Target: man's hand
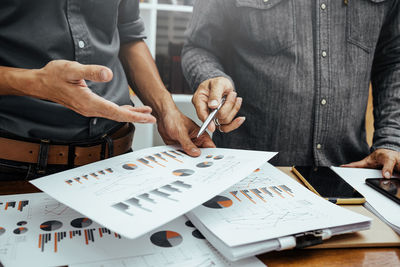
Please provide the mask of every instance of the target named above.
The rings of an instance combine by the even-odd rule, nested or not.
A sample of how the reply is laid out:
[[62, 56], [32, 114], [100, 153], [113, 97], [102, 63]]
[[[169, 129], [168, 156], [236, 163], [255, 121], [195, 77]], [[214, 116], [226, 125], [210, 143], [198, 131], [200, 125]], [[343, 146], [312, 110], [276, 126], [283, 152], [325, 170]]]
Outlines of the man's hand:
[[101, 117], [120, 122], [156, 123], [156, 119], [151, 115], [152, 109], [146, 106], [144, 107], [120, 106], [99, 96], [91, 91], [84, 80], [90, 80], [96, 82], [108, 82], [112, 79], [113, 75], [112, 71], [107, 67], [96, 65], [83, 65], [76, 62], [63, 60], [53, 60], [41, 69], [32, 71], [33, 77], [26, 83], [25, 88], [29, 87], [31, 89], [23, 91], [26, 95], [37, 98], [49, 100], [60, 104], [86, 117]]
[[387, 149], [376, 149], [375, 151], [361, 161], [349, 163], [341, 166], [343, 167], [362, 168], [382, 168], [382, 176], [385, 178], [391, 178], [393, 171], [400, 172], [400, 152], [395, 151]]
[[157, 122], [158, 126], [158, 130], [165, 143], [168, 145], [180, 144], [186, 153], [191, 156], [196, 157], [201, 154], [199, 147], [211, 148], [215, 147], [215, 145], [208, 134], [206, 133], [202, 135], [198, 138], [196, 138], [199, 128], [194, 122], [187, 117], [182, 114], [178, 109], [174, 109], [160, 116]]
[[[242, 102], [242, 98], [238, 97], [236, 92], [234, 92], [233, 86], [230, 80], [224, 77], [217, 77], [205, 81], [200, 84], [193, 97], [192, 102], [194, 105], [199, 119], [204, 122], [210, 113], [210, 109], [216, 109], [220, 103], [223, 96], [226, 96], [226, 101], [217, 114], [217, 119], [221, 125], [219, 129], [223, 132], [229, 132], [234, 130], [241, 126], [245, 120], [245, 117], [239, 117], [235, 119], [235, 117], [241, 106]], [[213, 121], [208, 128], [211, 132], [215, 132], [216, 127]]]

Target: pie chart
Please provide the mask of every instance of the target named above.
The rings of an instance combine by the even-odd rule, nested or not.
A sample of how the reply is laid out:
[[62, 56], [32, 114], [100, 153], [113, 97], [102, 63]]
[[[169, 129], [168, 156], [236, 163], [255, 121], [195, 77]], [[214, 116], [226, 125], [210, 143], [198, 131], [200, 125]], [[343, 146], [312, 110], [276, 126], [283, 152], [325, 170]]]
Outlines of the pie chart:
[[224, 158], [224, 156], [222, 155], [217, 155], [219, 156], [215, 156], [214, 159], [215, 160], [219, 160]]
[[27, 224], [27, 222], [25, 221], [21, 221], [17, 223], [18, 226], [22, 226]]
[[88, 227], [92, 224], [92, 220], [91, 220], [88, 218], [78, 218], [71, 221], [71, 226], [75, 227], [76, 228], [84, 228]]
[[17, 235], [26, 233], [28, 230], [27, 228], [23, 227], [18, 227], [20, 228], [16, 228], [13, 232], [14, 234], [18, 234]]
[[188, 169], [177, 169], [179, 170], [174, 170], [173, 173], [175, 176], [189, 176], [193, 174], [194, 174], [194, 170]]
[[44, 231], [51, 231], [60, 229], [62, 226], [63, 225], [62, 222], [53, 220], [51, 221], [47, 221], [43, 223], [40, 225], [40, 229]]
[[219, 195], [202, 204], [204, 205], [203, 206], [210, 208], [217, 209], [227, 208], [231, 206], [233, 204], [232, 200], [224, 196], [219, 196]]
[[150, 238], [151, 242], [155, 245], [161, 247], [175, 247], [179, 245], [181, 243], [183, 239], [181, 235], [179, 233], [171, 231], [161, 231], [154, 233]]
[[4, 234], [6, 230], [4, 229], [6, 228], [0, 227], [0, 236]]
[[195, 238], [200, 239], [205, 239], [205, 238], [201, 233], [200, 231], [196, 229], [196, 230], [193, 231], [192, 234]]
[[200, 168], [205, 168], [210, 167], [214, 164], [211, 162], [202, 162], [196, 165], [196, 166]]
[[136, 164], [130, 163], [126, 163], [128, 164], [124, 164], [122, 167], [127, 170], [134, 170], [138, 168]]

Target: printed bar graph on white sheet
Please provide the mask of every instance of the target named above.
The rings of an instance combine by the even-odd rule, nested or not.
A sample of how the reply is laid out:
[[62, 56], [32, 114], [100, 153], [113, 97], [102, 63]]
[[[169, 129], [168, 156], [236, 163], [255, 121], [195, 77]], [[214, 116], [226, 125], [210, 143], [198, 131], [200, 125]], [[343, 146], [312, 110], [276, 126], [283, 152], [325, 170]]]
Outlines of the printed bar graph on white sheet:
[[[212, 148], [208, 149], [202, 149], [202, 155], [196, 158], [190, 157], [176, 147], [170, 146], [163, 146], [137, 151], [38, 179], [30, 182], [56, 199], [106, 227], [128, 238], [136, 238], [185, 213], [241, 180], [276, 154], [271, 152], [267, 152]], [[255, 197], [250, 191], [248, 196]]]

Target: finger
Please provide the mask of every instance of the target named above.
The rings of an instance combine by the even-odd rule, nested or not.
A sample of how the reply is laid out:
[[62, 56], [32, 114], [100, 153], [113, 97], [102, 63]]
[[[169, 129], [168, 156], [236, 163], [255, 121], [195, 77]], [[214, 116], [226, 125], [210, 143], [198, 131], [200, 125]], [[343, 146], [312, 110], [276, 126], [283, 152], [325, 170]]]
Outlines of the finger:
[[221, 125], [219, 128], [222, 132], [227, 133], [232, 131], [238, 128], [244, 123], [246, 118], [244, 117], [238, 117], [229, 124], [225, 125]]
[[197, 93], [193, 96], [192, 101], [192, 102], [196, 110], [197, 115], [199, 119], [203, 122], [206, 120], [209, 114], [208, 103], [207, 105], [208, 98], [209, 97], [201, 93]]
[[[222, 106], [220, 110], [218, 112], [217, 117], [220, 121], [220, 119], [224, 120], [230, 114], [236, 103], [237, 92], [230, 92], [227, 96], [225, 102]], [[225, 123], [223, 124], [227, 124], [231, 122], [229, 121]]]
[[213, 133], [216, 129], [216, 126], [214, 122], [212, 121], [207, 128], [209, 131]]
[[[126, 122], [146, 123], [156, 123], [156, 118], [148, 112], [147, 111], [149, 110], [145, 109], [145, 112], [141, 112], [130, 106], [126, 107], [122, 106], [124, 107], [117, 107], [122, 111], [121, 114], [120, 112], [121, 116], [126, 116]], [[122, 114], [122, 112], [126, 113], [124, 114]]]
[[196, 140], [195, 144], [199, 147], [206, 148], [215, 148], [216, 146], [209, 135], [206, 133], [205, 132], [202, 136], [197, 139]]
[[188, 134], [184, 134], [180, 135], [177, 141], [180, 143], [183, 149], [189, 156], [196, 157], [200, 156], [201, 152], [199, 148], [193, 143]]
[[226, 87], [225, 84], [218, 79], [219, 80], [211, 81], [210, 86], [210, 93], [208, 103], [208, 107], [212, 109], [213, 109], [217, 108], [220, 103], [223, 96], [224, 95], [234, 90], [233, 89], [232, 87]]
[[[152, 112], [152, 108], [148, 106], [132, 107], [134, 106], [126, 105], [126, 108], [127, 108], [132, 111], [143, 113], [147, 113], [148, 114]], [[121, 106], [124, 107], [125, 107], [125, 106]]]
[[346, 164], [341, 165], [340, 167], [357, 168], [364, 168], [369, 167], [369, 163], [368, 165], [367, 160], [365, 157], [363, 160], [359, 161], [353, 162]]
[[77, 62], [73, 62], [71, 63], [67, 63], [65, 71], [67, 80], [72, 81], [77, 81], [82, 79], [86, 80], [90, 80], [96, 82], [106, 82], [110, 81], [113, 77], [112, 71], [108, 68], [104, 66], [96, 65], [84, 65]]
[[83, 112], [78, 112], [85, 116], [90, 117], [103, 117], [112, 120], [120, 122], [127, 122], [150, 123], [155, 123], [156, 119], [150, 114], [137, 112], [131, 110], [132, 106], [125, 106], [121, 107], [116, 104], [101, 97], [93, 93], [89, 93], [90, 97], [84, 100], [89, 104], [83, 110]]
[[233, 119], [234, 119], [241, 107], [242, 103], [242, 98], [238, 97], [236, 100], [235, 104], [228, 115], [223, 119], [219, 119], [220, 124], [227, 124], [231, 123]]
[[388, 179], [392, 177], [393, 171], [394, 168], [396, 164], [396, 160], [392, 159], [393, 158], [388, 158], [388, 159], [384, 161], [383, 165], [382, 172], [383, 177]]

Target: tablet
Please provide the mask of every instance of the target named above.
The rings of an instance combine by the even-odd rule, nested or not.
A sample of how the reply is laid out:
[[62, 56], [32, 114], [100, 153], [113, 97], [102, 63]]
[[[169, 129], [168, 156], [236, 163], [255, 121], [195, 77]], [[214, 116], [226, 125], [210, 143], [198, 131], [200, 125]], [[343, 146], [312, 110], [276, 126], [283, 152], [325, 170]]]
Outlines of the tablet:
[[398, 178], [393, 178], [389, 179], [383, 178], [367, 178], [366, 180], [366, 184], [384, 195], [399, 204], [400, 204], [400, 179]]
[[304, 184], [306, 187], [318, 195], [325, 198], [330, 201], [336, 204], [360, 204], [365, 203], [365, 197], [356, 190], [329, 167], [300, 166], [293, 166], [292, 170]]

